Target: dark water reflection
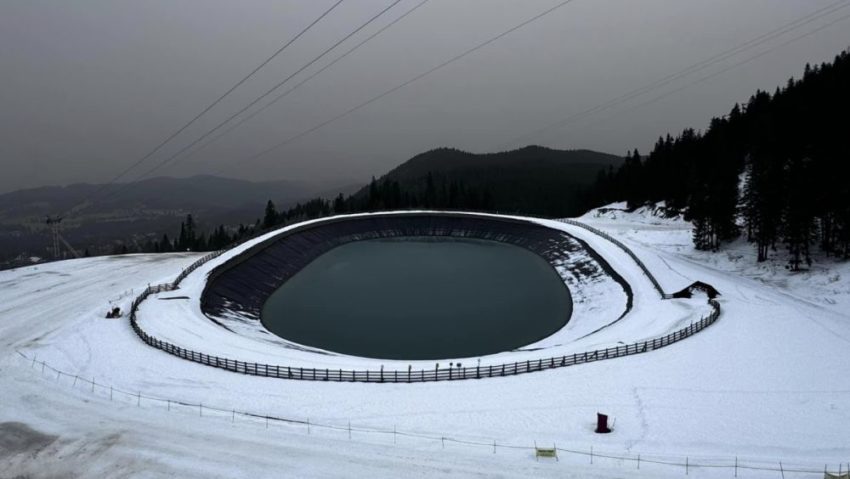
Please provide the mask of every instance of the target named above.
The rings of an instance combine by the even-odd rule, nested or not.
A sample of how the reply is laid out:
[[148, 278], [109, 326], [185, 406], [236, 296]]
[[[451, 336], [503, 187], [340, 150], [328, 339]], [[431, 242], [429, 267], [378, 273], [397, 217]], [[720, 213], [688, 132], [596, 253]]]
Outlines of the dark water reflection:
[[392, 359], [431, 359], [480, 356], [517, 348], [548, 336], [564, 326], [571, 314], [571, 298], [562, 280], [545, 260], [526, 249], [498, 242], [468, 239], [429, 238], [425, 237], [358, 241], [339, 246], [314, 260], [271, 295], [264, 306], [262, 319], [267, 329], [284, 338], [302, 344], [351, 355]]

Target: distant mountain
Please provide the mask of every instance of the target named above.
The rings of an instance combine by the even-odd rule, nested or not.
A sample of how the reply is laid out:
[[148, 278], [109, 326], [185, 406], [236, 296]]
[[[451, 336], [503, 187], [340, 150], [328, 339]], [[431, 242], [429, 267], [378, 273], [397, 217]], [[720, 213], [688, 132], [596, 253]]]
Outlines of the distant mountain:
[[[400, 190], [415, 195], [421, 195], [429, 186], [429, 176], [434, 189], [450, 188], [452, 183], [488, 195], [488, 209], [510, 212], [519, 212], [552, 216], [568, 216], [580, 214], [586, 209], [587, 203], [583, 195], [597, 179], [600, 171], [611, 166], [618, 168], [623, 162], [623, 157], [586, 150], [559, 150], [536, 146], [528, 146], [521, 149], [497, 153], [477, 154], [450, 148], [439, 148], [415, 156], [378, 179], [376, 183], [397, 182]], [[369, 189], [368, 185], [354, 196], [368, 197]]]
[[[31, 256], [52, 259], [50, 251], [51, 238], [44, 218], [75, 208], [62, 220], [62, 234], [78, 251], [93, 254], [109, 254], [127, 247], [127, 251], [143, 251], [166, 233], [173, 240], [187, 214], [192, 214], [197, 231], [208, 232], [220, 225], [235, 227], [242, 223], [253, 224], [263, 213], [266, 202], [271, 199], [280, 211], [315, 198], [319, 198], [285, 216], [287, 221], [332, 211], [361, 211], [412, 207], [459, 208], [521, 213], [558, 217], [579, 215], [588, 207], [586, 192], [603, 169], [619, 166], [624, 159], [617, 156], [585, 150], [557, 150], [536, 146], [529, 146], [518, 150], [488, 154], [476, 154], [449, 148], [435, 149], [416, 156], [388, 172], [373, 184], [366, 187], [281, 181], [255, 182], [208, 176], [185, 178], [155, 178], [134, 183], [104, 186], [88, 184], [28, 189], [0, 195], [0, 268], [26, 263]], [[329, 200], [340, 195], [354, 194], [339, 209], [330, 206]]]
[[159, 177], [133, 183], [110, 185], [84, 184], [44, 187], [16, 191], [0, 195], [0, 265], [17, 257], [49, 257], [47, 249], [50, 240], [44, 218], [67, 211], [92, 195], [92, 199], [64, 218], [62, 234], [81, 252], [87, 249], [93, 254], [110, 253], [119, 242], [142, 243], [166, 234], [173, 237], [186, 215], [191, 213], [201, 228], [211, 228], [220, 224], [231, 225], [254, 221], [270, 198], [282, 207], [317, 196], [329, 196], [356, 191], [359, 186], [283, 181], [254, 182], [205, 175], [186, 178]]
[[309, 185], [301, 182], [279, 181], [256, 182], [203, 175], [186, 178], [158, 177], [137, 182], [105, 186], [96, 184], [75, 184], [67, 186], [51, 186], [16, 191], [0, 195], [0, 221], [30, 215], [55, 214], [79, 203], [90, 195], [97, 194], [86, 204], [85, 213], [111, 211], [130, 208], [161, 209], [232, 209], [250, 204], [265, 203], [269, 198], [284, 203], [313, 196], [322, 191], [329, 189], [329, 185]]

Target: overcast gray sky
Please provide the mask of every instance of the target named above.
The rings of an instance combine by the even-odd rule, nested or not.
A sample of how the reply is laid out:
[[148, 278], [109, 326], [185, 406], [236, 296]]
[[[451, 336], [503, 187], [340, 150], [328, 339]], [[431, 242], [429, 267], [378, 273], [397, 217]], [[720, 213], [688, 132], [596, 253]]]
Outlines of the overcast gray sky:
[[[478, 51], [347, 116], [259, 158], [246, 159], [298, 133], [326, 121], [557, 4], [560, 0], [432, 0], [261, 114], [209, 146], [154, 173], [175, 176], [205, 173], [252, 179], [366, 180], [427, 149], [446, 145], [481, 153], [505, 148], [507, 140], [522, 137], [513, 147], [531, 143], [560, 148], [584, 148], [619, 154], [636, 147], [645, 153], [659, 135], [687, 127], [704, 128], [711, 116], [722, 114], [760, 88], [770, 90], [801, 73], [805, 64], [825, 62], [850, 45], [850, 21], [843, 21], [782, 47], [777, 46], [850, 13], [846, 7], [727, 60], [612, 108], [556, 129], [529, 136], [523, 135], [669, 75], [835, 2], [831, 0], [576, 0]], [[107, 181], [132, 164], [235, 83], [332, 4], [332, 0], [2, 0], [0, 10], [0, 191], [43, 185]], [[297, 69], [392, 2], [388, 0], [345, 0], [336, 10], [157, 155], [125, 177], [134, 180]], [[421, 1], [403, 0], [377, 21], [282, 88], [281, 92]], [[776, 49], [739, 67], [642, 107], [638, 105], [772, 48]]]

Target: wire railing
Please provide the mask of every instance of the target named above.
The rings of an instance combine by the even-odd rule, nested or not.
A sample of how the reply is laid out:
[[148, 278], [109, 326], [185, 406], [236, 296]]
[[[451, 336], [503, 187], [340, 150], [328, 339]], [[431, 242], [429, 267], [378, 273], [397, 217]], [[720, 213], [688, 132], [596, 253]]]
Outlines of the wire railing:
[[641, 269], [648, 278], [663, 299], [671, 299], [672, 295], [665, 293], [660, 284], [643, 262], [637, 256], [633, 251], [620, 241], [609, 234], [603, 231], [581, 222], [570, 219], [558, 219], [557, 221], [585, 229], [599, 236], [604, 238], [628, 254]]
[[176, 289], [185, 278], [199, 267], [227, 251], [228, 250], [218, 250], [207, 254], [182, 270], [171, 284], [172, 289]]
[[147, 334], [138, 324], [136, 313], [139, 305], [148, 295], [175, 290], [172, 284], [149, 286], [135, 301], [131, 309], [130, 320], [133, 330], [148, 345], [186, 360], [246, 375], [301, 380], [348, 382], [403, 383], [474, 379], [511, 376], [645, 353], [665, 347], [685, 339], [714, 323], [719, 316], [720, 308], [716, 301], [711, 300], [712, 310], [710, 314], [684, 328], [661, 337], [638, 343], [560, 356], [492, 365], [442, 368], [438, 365], [431, 369], [394, 369], [360, 370], [336, 368], [311, 368], [241, 361], [203, 353], [181, 347]]
[[725, 470], [737, 477], [742, 471], [760, 471], [781, 474], [801, 474], [848, 479], [846, 471], [850, 471], [850, 463], [837, 465], [833, 463], [817, 466], [773, 459], [758, 459], [734, 456], [723, 458], [716, 456], [650, 454], [635, 452], [614, 452], [596, 449], [592, 446], [586, 448], [562, 447], [551, 441], [545, 442], [532, 441], [525, 444], [504, 441], [461, 438], [446, 434], [418, 432], [400, 430], [396, 427], [373, 427], [362, 425], [353, 425], [351, 420], [344, 423], [333, 423], [302, 418], [295, 418], [224, 407], [181, 399], [165, 398], [131, 391], [57, 368], [44, 361], [16, 351], [32, 370], [39, 371], [43, 377], [55, 377], [55, 381], [69, 386], [79, 391], [85, 390], [101, 399], [135, 405], [140, 408], [159, 408], [172, 413], [192, 414], [205, 419], [216, 419], [233, 423], [247, 423], [259, 428], [285, 428], [288, 433], [300, 432], [308, 435], [326, 431], [338, 439], [345, 437], [362, 442], [365, 434], [391, 439], [395, 445], [404, 438], [438, 444], [443, 448], [453, 445], [471, 446], [490, 454], [508, 451], [520, 452], [527, 457], [533, 456], [539, 446], [555, 450], [559, 456], [585, 460], [592, 465], [601, 465], [601, 459], [620, 467], [631, 465], [637, 469], [651, 465], [680, 469], [684, 475], [701, 470]]
[[[204, 353], [181, 347], [148, 334], [139, 325], [137, 315], [140, 304], [150, 295], [177, 289], [181, 281], [193, 271], [208, 261], [221, 255], [224, 251], [217, 251], [204, 256], [182, 271], [172, 283], [149, 286], [133, 301], [130, 310], [130, 324], [137, 336], [148, 345], [182, 359], [246, 375], [298, 380], [345, 382], [391, 383], [408, 383], [478, 379], [511, 376], [565, 367], [645, 353], [662, 348], [686, 339], [714, 323], [720, 315], [720, 304], [714, 300], [709, 300], [712, 310], [708, 315], [688, 326], [663, 336], [640, 342], [573, 354], [506, 363], [486, 365], [464, 366], [460, 363], [453, 367], [440, 367], [439, 363], [432, 369], [386, 369], [382, 366], [378, 369], [309, 368], [297, 366], [249, 362]], [[639, 265], [662, 295], [666, 297], [655, 279], [639, 259], [624, 245], [603, 232], [573, 220], [563, 220], [567, 223], [585, 228], [608, 239], [628, 253]]]

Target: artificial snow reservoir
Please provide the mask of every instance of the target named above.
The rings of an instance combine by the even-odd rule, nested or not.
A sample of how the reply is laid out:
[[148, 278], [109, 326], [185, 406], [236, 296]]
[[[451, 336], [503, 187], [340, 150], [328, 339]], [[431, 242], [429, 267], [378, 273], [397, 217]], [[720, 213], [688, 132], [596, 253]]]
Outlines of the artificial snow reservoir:
[[[222, 324], [235, 317], [255, 321], [284, 340], [300, 346], [349, 355], [383, 359], [412, 360], [476, 357], [514, 350], [546, 338], [562, 329], [570, 319], [572, 304], [570, 292], [556, 266], [577, 247], [575, 239], [560, 231], [525, 221], [463, 213], [422, 213], [385, 214], [339, 218], [303, 225], [262, 241], [213, 270], [202, 298], [203, 312]], [[611, 269], [597, 257], [598, 271]]]

